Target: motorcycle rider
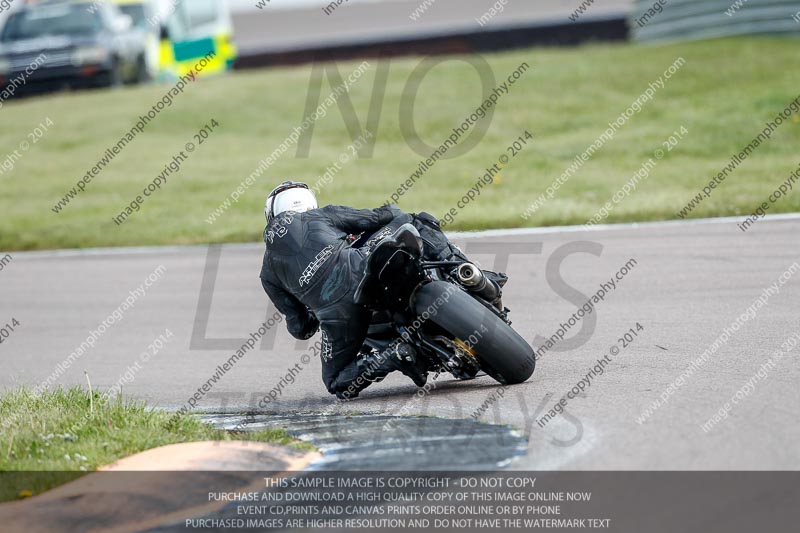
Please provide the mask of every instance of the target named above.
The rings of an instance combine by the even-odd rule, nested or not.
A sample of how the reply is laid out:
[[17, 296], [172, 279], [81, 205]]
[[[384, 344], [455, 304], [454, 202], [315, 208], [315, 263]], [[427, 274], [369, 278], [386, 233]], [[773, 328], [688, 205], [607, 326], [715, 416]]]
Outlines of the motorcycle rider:
[[[362, 350], [373, 313], [363, 305], [355, 303], [353, 296], [364, 272], [368, 251], [384, 237], [392, 234], [403, 224], [412, 223], [423, 239], [425, 260], [466, 260], [460, 250], [449, 242], [440, 229], [438, 221], [427, 213], [407, 214], [395, 206], [385, 206], [374, 209], [359, 209], [343, 206], [318, 207], [315, 195], [304, 182], [285, 181], [268, 194], [265, 207], [267, 223], [264, 233], [266, 247], [260, 277], [264, 290], [280, 312], [285, 315], [288, 332], [298, 339], [307, 340], [322, 328], [322, 377], [327, 390], [341, 399], [353, 399], [371, 383], [380, 381], [391, 372], [398, 370], [413, 380], [419, 388], [426, 383], [427, 373], [426, 363], [409, 344], [398, 340], [381, 352]], [[373, 234], [363, 246], [352, 247], [355, 236]], [[505, 280], [501, 277], [494, 279], [499, 291]]]

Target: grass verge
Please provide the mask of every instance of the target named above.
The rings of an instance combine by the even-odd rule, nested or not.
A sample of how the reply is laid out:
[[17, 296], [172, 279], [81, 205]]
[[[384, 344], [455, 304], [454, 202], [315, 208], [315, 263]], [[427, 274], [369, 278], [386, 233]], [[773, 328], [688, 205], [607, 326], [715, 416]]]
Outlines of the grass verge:
[[[54, 95], [5, 103], [0, 128], [0, 162], [48, 117], [54, 124], [2, 174], [0, 250], [102, 246], [257, 241], [262, 237], [264, 195], [279, 181], [290, 178], [314, 183], [346, 153], [347, 160], [320, 194], [320, 203], [378, 206], [417, 169], [421, 156], [409, 147], [401, 132], [401, 116], [412, 117], [418, 136], [430, 146], [439, 145], [482, 102], [481, 85], [474, 66], [453, 57], [437, 64], [420, 82], [412, 110], [400, 104], [420, 57], [370, 61], [369, 69], [348, 94], [359, 123], [346, 122], [336, 104], [315, 124], [306, 155], [293, 144], [213, 225], [205, 220], [303, 120], [314, 70], [309, 66], [248, 71], [201, 81], [189, 86], [58, 215], [50, 209], [169, 89], [161, 85]], [[483, 55], [499, 84], [524, 61], [531, 67], [498, 103], [481, 142], [462, 156], [438, 161], [398, 204], [409, 212], [425, 210], [441, 217], [454, 206], [517, 137], [528, 129], [536, 138], [503, 168], [500, 179], [462, 210], [449, 229], [585, 224], [676, 131], [688, 130], [627, 199], [616, 205], [604, 222], [677, 219], [677, 213], [797, 95], [797, 38], [746, 37], [654, 46], [625, 43], [588, 45], [574, 48], [539, 48]], [[687, 216], [700, 217], [749, 214], [797, 168], [800, 122], [796, 114]], [[538, 210], [527, 219], [520, 216], [613, 122], [680, 56], [686, 64]], [[154, 196], [119, 227], [112, 220], [152, 181], [213, 117], [221, 124]], [[351, 157], [349, 128], [365, 127], [368, 117], [377, 117], [374, 150], [370, 157]], [[770, 208], [770, 213], [800, 211], [800, 194], [795, 190]], [[385, 94], [374, 88], [379, 65], [388, 70]], [[359, 61], [335, 64], [344, 78], [357, 68]], [[324, 77], [320, 101], [332, 92]]]
[[[51, 471], [49, 476], [31, 475], [30, 486], [9, 486], [5, 483], [0, 484], [0, 502], [14, 500], [27, 495], [35, 495], [124, 457], [157, 447], [176, 443], [215, 440], [245, 440], [292, 446], [311, 451], [312, 446], [293, 438], [283, 430], [274, 429], [234, 434], [217, 430], [187, 414], [171, 422], [172, 413], [150, 408], [142, 402], [121, 399], [106, 399], [99, 393], [90, 394], [79, 386], [67, 390], [59, 389], [36, 395], [25, 389], [18, 389], [0, 396], [0, 472]], [[10, 478], [19, 481], [19, 474]]]

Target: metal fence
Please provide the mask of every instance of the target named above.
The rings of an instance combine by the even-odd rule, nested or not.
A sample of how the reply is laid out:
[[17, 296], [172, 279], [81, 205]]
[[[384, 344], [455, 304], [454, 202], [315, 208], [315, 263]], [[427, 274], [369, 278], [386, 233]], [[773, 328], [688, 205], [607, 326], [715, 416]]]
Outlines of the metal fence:
[[800, 1], [796, 0], [638, 0], [629, 19], [632, 38], [637, 41], [666, 41], [700, 39], [747, 34], [771, 33], [800, 35]]

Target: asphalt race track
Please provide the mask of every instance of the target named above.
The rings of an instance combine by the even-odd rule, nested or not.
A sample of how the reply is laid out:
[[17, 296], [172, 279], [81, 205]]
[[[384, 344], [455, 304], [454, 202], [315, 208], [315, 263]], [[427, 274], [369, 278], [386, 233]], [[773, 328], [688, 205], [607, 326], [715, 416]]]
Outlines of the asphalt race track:
[[[486, 267], [507, 271], [511, 279], [504, 296], [516, 328], [528, 341], [553, 336], [564, 322], [563, 340], [544, 353], [530, 382], [505, 389], [486, 377], [464, 383], [442, 375], [428, 393], [419, 395], [408, 379], [396, 374], [349, 403], [337, 404], [321, 385], [317, 356], [305, 365], [303, 355], [312, 354], [309, 343], [296, 343], [278, 323], [236, 365], [199, 395], [198, 410], [243, 410], [273, 391], [266, 410], [283, 414], [344, 412], [424, 414], [452, 418], [472, 418], [516, 426], [529, 438], [527, 453], [512, 465], [522, 469], [800, 469], [798, 409], [800, 368], [795, 362], [800, 349], [783, 353], [780, 346], [793, 336], [800, 339], [800, 215], [766, 217], [744, 234], [733, 219], [578, 228], [497, 231], [453, 237], [466, 253]], [[0, 346], [0, 390], [23, 384], [35, 386], [53, 375], [57, 384], [87, 384], [85, 370], [95, 390], [121, 384], [123, 393], [176, 410], [198, 391], [273, 312], [258, 280], [263, 245], [238, 245], [13, 253], [0, 272], [0, 324], [16, 319], [20, 324]], [[579, 397], [568, 399], [564, 413], [544, 423], [536, 423], [608, 354], [603, 373], [593, 372]], [[570, 317], [622, 269], [628, 271], [591, 311], [569, 325]], [[174, 334], [154, 356], [141, 356], [167, 328]], [[726, 418], [703, 430], [702, 426], [731, 399]], [[70, 364], [62, 364], [83, 342], [86, 350]], [[149, 287], [138, 289], [149, 275], [163, 265]], [[295, 364], [294, 384], [284, 377]], [[632, 342], [619, 339], [633, 328]], [[654, 404], [650, 417], [641, 417]]]

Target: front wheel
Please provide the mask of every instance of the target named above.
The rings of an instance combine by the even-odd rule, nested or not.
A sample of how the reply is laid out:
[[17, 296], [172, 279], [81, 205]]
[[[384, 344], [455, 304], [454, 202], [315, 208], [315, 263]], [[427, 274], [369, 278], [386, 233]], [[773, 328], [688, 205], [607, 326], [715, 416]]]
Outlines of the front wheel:
[[530, 345], [510, 326], [494, 313], [458, 287], [450, 283], [442, 281], [432, 281], [418, 288], [413, 297], [412, 304], [414, 311], [420, 316], [428, 315], [430, 321], [446, 331], [456, 340], [465, 345], [475, 354], [483, 370], [499, 382], [508, 385], [521, 383], [530, 378], [535, 368], [535, 354]]

